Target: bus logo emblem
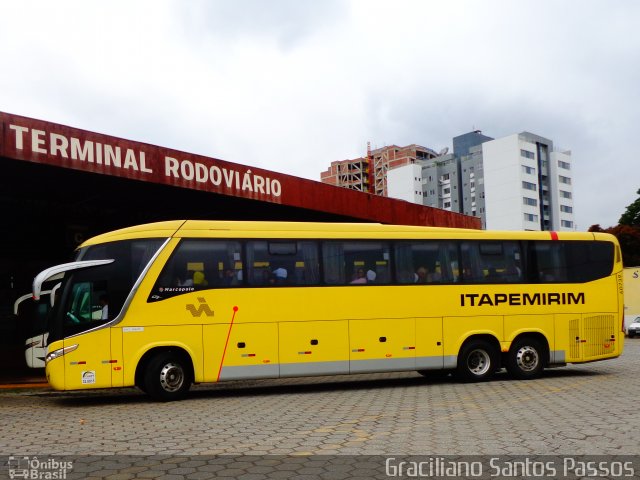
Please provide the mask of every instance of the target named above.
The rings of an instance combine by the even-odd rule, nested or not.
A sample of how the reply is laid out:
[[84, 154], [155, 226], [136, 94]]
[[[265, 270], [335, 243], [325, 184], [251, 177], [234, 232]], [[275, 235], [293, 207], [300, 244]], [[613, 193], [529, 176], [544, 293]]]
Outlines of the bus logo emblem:
[[207, 316], [214, 316], [214, 311], [209, 307], [204, 298], [198, 296], [198, 301], [200, 305], [196, 307], [195, 305], [191, 304], [186, 305], [186, 309], [190, 312], [193, 317], [200, 317], [203, 313]]

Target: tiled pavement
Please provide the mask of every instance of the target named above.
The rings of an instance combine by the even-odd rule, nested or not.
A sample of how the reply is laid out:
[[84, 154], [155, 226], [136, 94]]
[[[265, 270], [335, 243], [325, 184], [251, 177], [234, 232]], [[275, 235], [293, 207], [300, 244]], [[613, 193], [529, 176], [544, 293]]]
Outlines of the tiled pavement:
[[[171, 403], [154, 403], [135, 389], [71, 392], [53, 392], [47, 389], [0, 390], [0, 455], [12, 456], [15, 464], [20, 458], [57, 459], [73, 458], [74, 466], [68, 478], [179, 478], [350, 478], [369, 477], [366, 466], [354, 467], [351, 463], [364, 461], [367, 455], [634, 455], [640, 451], [640, 339], [627, 339], [625, 353], [620, 359], [549, 370], [540, 381], [514, 381], [502, 373], [489, 383], [464, 384], [449, 380], [429, 381], [414, 373], [384, 374], [242, 382], [195, 386], [187, 400]], [[344, 466], [329, 476], [322, 476], [327, 462]], [[9, 471], [0, 464], [0, 477]]]

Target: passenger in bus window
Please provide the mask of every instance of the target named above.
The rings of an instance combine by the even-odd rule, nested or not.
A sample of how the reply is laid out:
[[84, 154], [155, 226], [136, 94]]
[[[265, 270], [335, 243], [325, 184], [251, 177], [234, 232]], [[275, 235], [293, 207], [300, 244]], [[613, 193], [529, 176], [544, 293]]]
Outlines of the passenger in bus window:
[[376, 278], [377, 276], [376, 272], [370, 269], [366, 273], [366, 277], [367, 283], [375, 283]]
[[350, 283], [353, 284], [365, 284], [367, 283], [367, 279], [365, 275], [365, 272], [363, 268], [358, 268], [356, 272], [355, 277]]
[[224, 273], [223, 283], [228, 286], [233, 286], [237, 285], [239, 280], [236, 275], [235, 271], [232, 269], [226, 269]]
[[99, 302], [102, 308], [101, 309], [101, 320], [106, 320], [109, 318], [108, 307], [108, 298], [106, 294], [102, 294], [99, 299]]
[[509, 282], [517, 282], [521, 281], [522, 277], [521, 271], [519, 267], [518, 266], [514, 264], [510, 264], [507, 268], [506, 273], [505, 280]]
[[177, 275], [174, 281], [177, 286], [193, 286], [193, 276], [185, 266], [184, 268], [178, 269], [181, 271]]
[[428, 282], [434, 283], [438, 283], [442, 281], [442, 276], [440, 272], [438, 271], [439, 267], [436, 267], [436, 268], [433, 273], [429, 274], [428, 274], [427, 278]]
[[277, 267], [272, 273], [272, 278], [275, 284], [285, 284], [288, 276], [288, 270], [282, 267]]
[[197, 288], [204, 288], [208, 286], [208, 282], [206, 279], [204, 272], [200, 271], [196, 271], [193, 275], [193, 281], [192, 285]]
[[413, 283], [421, 283], [419, 284], [427, 283], [428, 279], [428, 270], [426, 267], [422, 266], [416, 270], [415, 278], [415, 282]]

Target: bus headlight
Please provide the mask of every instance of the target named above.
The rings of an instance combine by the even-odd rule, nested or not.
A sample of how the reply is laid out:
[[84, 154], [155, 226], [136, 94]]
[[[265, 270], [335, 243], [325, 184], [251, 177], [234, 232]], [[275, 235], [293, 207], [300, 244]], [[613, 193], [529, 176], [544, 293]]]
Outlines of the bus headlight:
[[79, 344], [74, 344], [76, 345], [73, 345], [61, 348], [47, 354], [45, 358], [45, 363], [48, 363], [53, 360], [77, 349], [78, 345]]

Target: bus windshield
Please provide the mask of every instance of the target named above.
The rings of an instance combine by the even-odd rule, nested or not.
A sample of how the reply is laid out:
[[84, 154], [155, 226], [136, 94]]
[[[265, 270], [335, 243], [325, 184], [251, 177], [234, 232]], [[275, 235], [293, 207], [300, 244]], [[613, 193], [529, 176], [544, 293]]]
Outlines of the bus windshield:
[[49, 332], [49, 342], [87, 331], [111, 322], [119, 316], [138, 278], [165, 240], [152, 238], [136, 240], [120, 241], [85, 247], [78, 251], [75, 261], [102, 260], [110, 259], [114, 262], [98, 266], [65, 272], [62, 283], [60, 299], [50, 317]]

